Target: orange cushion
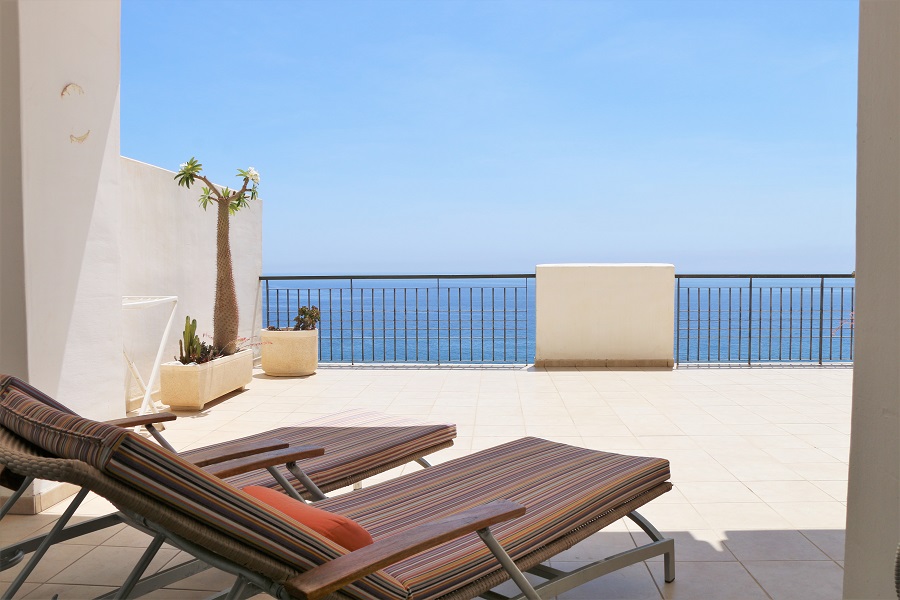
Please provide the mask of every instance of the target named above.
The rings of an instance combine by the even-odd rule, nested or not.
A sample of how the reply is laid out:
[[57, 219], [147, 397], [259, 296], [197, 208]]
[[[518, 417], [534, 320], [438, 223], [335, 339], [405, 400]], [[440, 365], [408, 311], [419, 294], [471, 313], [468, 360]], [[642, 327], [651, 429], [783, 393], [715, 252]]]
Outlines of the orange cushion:
[[346, 548], [352, 551], [373, 543], [373, 539], [367, 530], [350, 518], [323, 510], [294, 499], [281, 492], [269, 488], [258, 486], [247, 486], [241, 489], [248, 494]]

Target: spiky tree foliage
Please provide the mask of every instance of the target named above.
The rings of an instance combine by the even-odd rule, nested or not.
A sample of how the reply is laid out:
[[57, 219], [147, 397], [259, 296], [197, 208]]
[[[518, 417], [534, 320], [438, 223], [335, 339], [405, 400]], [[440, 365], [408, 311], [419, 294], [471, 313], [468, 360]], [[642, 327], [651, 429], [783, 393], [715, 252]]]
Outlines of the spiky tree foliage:
[[237, 169], [237, 176], [243, 180], [240, 190], [234, 191], [227, 187], [219, 188], [201, 174], [202, 165], [193, 157], [187, 162], [181, 164], [175, 178], [179, 186], [190, 188], [196, 179], [204, 183], [199, 201], [205, 211], [211, 203], [215, 203], [217, 208], [217, 228], [216, 261], [217, 269], [215, 299], [213, 315], [213, 347], [224, 356], [234, 353], [237, 346], [239, 318], [231, 255], [229, 232], [230, 226], [230, 216], [258, 198], [257, 187], [260, 179], [257, 171], [251, 167], [246, 170]]

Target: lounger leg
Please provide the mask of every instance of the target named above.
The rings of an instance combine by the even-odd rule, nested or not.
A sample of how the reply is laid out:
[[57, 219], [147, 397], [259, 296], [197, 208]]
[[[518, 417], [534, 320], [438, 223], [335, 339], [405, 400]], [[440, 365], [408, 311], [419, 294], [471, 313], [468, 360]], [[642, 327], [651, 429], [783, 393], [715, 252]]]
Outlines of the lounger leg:
[[493, 536], [488, 527], [477, 531], [478, 535], [488, 547], [523, 593], [528, 600], [542, 600], [531, 584], [502, 547]]
[[22, 484], [4, 504], [0, 510], [0, 519], [6, 516], [16, 502], [24, 493], [28, 487], [34, 481], [34, 477], [29, 476], [25, 478]]
[[415, 459], [415, 463], [416, 462], [424, 468], [427, 468], [433, 466], [423, 457], [422, 457]]
[[129, 598], [135, 586], [140, 580], [141, 577], [158, 552], [165, 540], [165, 536], [161, 535], [156, 535], [132, 571], [121, 588], [114, 595], [115, 600], [125, 599]]
[[234, 584], [231, 588], [225, 600], [236, 600], [240, 598], [248, 582], [242, 575], [238, 575], [238, 576]]
[[53, 543], [55, 538], [73, 516], [75, 511], [82, 502], [88, 493], [88, 489], [82, 488], [38, 548], [36, 549], [34, 554], [29, 561], [7, 589], [3, 596], [12, 598], [40, 561], [43, 556]]
[[[655, 542], [666, 539], [652, 524], [636, 511], [632, 511], [627, 516], [634, 522]], [[671, 583], [675, 578], [675, 560], [674, 551], [664, 553], [664, 579], [666, 583]]]
[[305, 503], [306, 502], [293, 486], [274, 466], [271, 466], [266, 469], [281, 486], [288, 495], [295, 499]]
[[286, 465], [288, 469], [304, 486], [307, 490], [312, 495], [314, 500], [321, 500], [326, 499], [326, 496], [318, 487], [302, 470], [295, 462], [291, 462]]
[[[0, 520], [2, 520], [24, 493], [28, 487], [34, 481], [34, 477], [26, 477], [22, 484], [4, 504], [0, 509]], [[10, 568], [18, 564], [24, 557], [24, 552], [19, 551], [8, 553], [4, 553], [0, 558], [0, 571]]]
[[145, 426], [145, 427], [148, 432], [154, 437], [159, 444], [171, 452], [178, 453], [168, 442], [162, 435], [160, 431], [155, 428], [154, 424], [149, 424]]
[[[65, 528], [54, 537], [54, 543], [58, 543], [72, 539], [122, 523], [121, 518], [117, 512], [103, 517], [93, 518]], [[18, 564], [23, 556], [36, 550], [50, 534], [48, 533], [35, 536], [15, 543], [0, 549], [0, 572]]]

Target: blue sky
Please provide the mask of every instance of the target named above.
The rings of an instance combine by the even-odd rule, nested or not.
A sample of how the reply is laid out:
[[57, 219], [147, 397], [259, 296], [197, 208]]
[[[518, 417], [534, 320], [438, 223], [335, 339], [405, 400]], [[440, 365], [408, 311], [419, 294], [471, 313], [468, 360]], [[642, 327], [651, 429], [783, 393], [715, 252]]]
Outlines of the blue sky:
[[255, 167], [262, 175], [265, 274], [458, 273], [533, 272], [534, 264], [564, 262], [669, 262], [680, 272], [848, 272], [854, 270], [856, 103], [858, 4], [847, 1], [762, 2], [588, 1], [355, 1], [317, 2], [128, 0], [122, 3], [121, 154], [173, 170], [195, 155], [215, 180], [231, 185], [236, 168]]

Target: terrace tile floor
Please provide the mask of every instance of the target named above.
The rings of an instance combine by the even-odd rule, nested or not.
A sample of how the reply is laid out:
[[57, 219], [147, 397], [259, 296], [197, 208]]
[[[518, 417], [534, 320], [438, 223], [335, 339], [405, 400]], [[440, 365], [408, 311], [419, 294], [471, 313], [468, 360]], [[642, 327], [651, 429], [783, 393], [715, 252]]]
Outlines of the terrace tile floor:
[[[675, 370], [607, 369], [324, 367], [309, 378], [270, 378], [257, 371], [250, 387], [167, 425], [165, 436], [180, 450], [228, 440], [347, 408], [358, 407], [457, 423], [459, 436], [454, 447], [429, 457], [437, 463], [525, 435], [615, 452], [665, 457], [670, 460], [675, 489], [641, 509], [660, 530], [676, 539], [676, 582], [663, 584], [661, 561], [652, 560], [613, 573], [560, 596], [560, 600], [645, 599], [834, 599], [841, 598], [852, 378], [851, 368], [683, 368]], [[16, 598], [88, 598], [110, 591], [123, 580], [150, 538], [123, 525], [53, 547]], [[567, 569], [642, 543], [647, 538], [631, 521], [623, 520], [553, 559], [550, 564]], [[212, 569], [145, 597], [150, 598], [202, 598], [231, 585], [233, 577]], [[37, 516], [7, 516], [0, 534], [3, 545], [48, 529], [65, 502]], [[91, 498], [80, 508], [78, 515], [105, 514], [113, 509], [102, 498]], [[150, 571], [186, 560], [175, 548], [164, 548]], [[421, 467], [410, 465], [372, 479], [384, 479]], [[0, 587], [13, 578], [18, 569], [0, 572]]]

